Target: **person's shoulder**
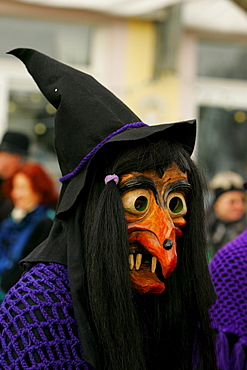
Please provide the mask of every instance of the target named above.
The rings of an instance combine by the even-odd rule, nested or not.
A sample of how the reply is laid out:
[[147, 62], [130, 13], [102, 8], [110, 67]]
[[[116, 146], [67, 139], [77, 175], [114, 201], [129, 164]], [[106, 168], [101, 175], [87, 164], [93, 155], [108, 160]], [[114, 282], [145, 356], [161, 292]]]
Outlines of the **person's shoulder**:
[[39, 263], [26, 272], [15, 286], [10, 289], [0, 307], [0, 325], [1, 329], [0, 334], [0, 362], [4, 369], [24, 368], [28, 369], [40, 368], [41, 362], [45, 368], [70, 368], [85, 368], [81, 366], [85, 363], [80, 341], [78, 327], [75, 319], [66, 266], [53, 263]]
[[34, 300], [39, 307], [43, 306], [44, 299], [40, 297], [50, 297], [46, 303], [52, 304], [54, 302], [52, 301], [63, 300], [62, 297], [66, 298], [67, 302], [72, 305], [71, 297], [70, 293], [68, 275], [66, 266], [54, 263], [50, 263], [46, 264], [42, 263], [38, 263], [32, 267], [29, 271], [25, 272], [17, 283], [9, 290], [1, 307], [2, 312], [7, 308], [14, 305], [16, 307], [20, 304], [21, 306], [26, 304], [30, 308], [32, 304], [30, 306], [30, 301]]

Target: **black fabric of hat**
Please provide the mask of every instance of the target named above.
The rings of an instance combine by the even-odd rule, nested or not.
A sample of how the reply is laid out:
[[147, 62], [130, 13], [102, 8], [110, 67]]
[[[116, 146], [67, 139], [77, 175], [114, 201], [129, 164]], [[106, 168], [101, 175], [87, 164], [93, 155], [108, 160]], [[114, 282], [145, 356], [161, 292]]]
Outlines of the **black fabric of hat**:
[[2, 139], [2, 141], [0, 145], [0, 151], [8, 152], [9, 153], [18, 154], [23, 156], [27, 156], [28, 155], [29, 143], [29, 138], [24, 134], [17, 132], [11, 131], [7, 131], [4, 135]]
[[8, 52], [22, 60], [43, 94], [57, 110], [55, 117], [55, 146], [62, 175], [63, 184], [57, 212], [57, 216], [69, 210], [74, 203], [78, 195], [84, 186], [88, 170], [92, 162], [101, 153], [101, 148], [113, 142], [120, 142], [141, 140], [157, 133], [161, 139], [172, 139], [184, 145], [191, 155], [194, 147], [196, 131], [196, 124], [194, 120], [151, 126], [140, 123], [140, 119], [120, 100], [91, 76], [55, 60], [35, 50], [19, 48]]

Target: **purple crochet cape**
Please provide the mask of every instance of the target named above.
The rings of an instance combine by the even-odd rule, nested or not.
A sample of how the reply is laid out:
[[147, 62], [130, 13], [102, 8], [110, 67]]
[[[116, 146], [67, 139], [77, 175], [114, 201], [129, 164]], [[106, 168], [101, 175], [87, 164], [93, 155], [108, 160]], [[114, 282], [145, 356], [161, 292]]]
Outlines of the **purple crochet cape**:
[[79, 336], [77, 324], [74, 317], [72, 301], [69, 286], [67, 271], [66, 266], [52, 263], [47, 265], [39, 263], [35, 266], [20, 279], [20, 280], [7, 294], [4, 301], [0, 307], [0, 369], [9, 370], [29, 369], [36, 370], [40, 369], [53, 370], [76, 370], [83, 369], [88, 370], [93, 368], [84, 361], [83, 353]]
[[217, 337], [216, 350], [219, 370], [238, 370], [247, 369], [247, 363], [246, 359], [247, 349], [247, 229], [235, 239], [229, 243], [218, 252], [212, 260], [210, 266], [210, 270], [218, 298], [210, 310], [212, 325], [218, 332]]

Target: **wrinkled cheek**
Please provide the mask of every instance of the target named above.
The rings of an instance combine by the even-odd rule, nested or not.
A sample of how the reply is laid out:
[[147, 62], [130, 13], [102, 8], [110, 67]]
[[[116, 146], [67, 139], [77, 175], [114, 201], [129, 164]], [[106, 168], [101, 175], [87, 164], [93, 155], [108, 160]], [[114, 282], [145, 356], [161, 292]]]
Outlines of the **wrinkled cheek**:
[[178, 240], [183, 234], [183, 230], [186, 225], [187, 221], [183, 218], [179, 219], [178, 221], [174, 221], [174, 225], [176, 229], [175, 228], [176, 240]]

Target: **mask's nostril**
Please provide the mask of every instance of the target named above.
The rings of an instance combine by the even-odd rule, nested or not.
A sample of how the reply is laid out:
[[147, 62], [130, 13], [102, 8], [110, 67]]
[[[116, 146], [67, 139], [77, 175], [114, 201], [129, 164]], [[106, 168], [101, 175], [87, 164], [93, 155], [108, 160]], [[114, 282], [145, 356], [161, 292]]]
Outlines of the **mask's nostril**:
[[172, 247], [173, 243], [171, 239], [165, 239], [164, 243], [163, 244], [164, 249], [166, 250], [170, 250]]

